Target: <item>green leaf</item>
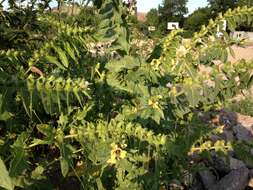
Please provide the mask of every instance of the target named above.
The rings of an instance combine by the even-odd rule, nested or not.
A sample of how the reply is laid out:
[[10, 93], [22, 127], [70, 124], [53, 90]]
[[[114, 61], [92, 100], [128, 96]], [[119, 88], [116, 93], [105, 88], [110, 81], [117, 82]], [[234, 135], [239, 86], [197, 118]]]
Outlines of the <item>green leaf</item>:
[[45, 178], [43, 175], [44, 169], [45, 171], [44, 167], [43, 167], [39, 165], [39, 166], [36, 167], [32, 172], [31, 178], [36, 180], [40, 180]]
[[8, 112], [4, 110], [4, 104], [3, 106], [4, 99], [2, 94], [0, 94], [0, 121], [5, 121], [11, 118], [12, 115]]
[[78, 63], [77, 58], [76, 58], [74, 50], [73, 50], [68, 42], [67, 41], [64, 45], [65, 50], [66, 50], [71, 58], [77, 63]]
[[67, 68], [68, 68], [69, 64], [68, 59], [64, 51], [59, 47], [54, 47], [55, 51], [58, 53], [59, 57], [59, 58], [64, 66]]
[[61, 155], [60, 160], [61, 171], [64, 178], [65, 177], [66, 177], [72, 164], [72, 152], [75, 151], [73, 147], [71, 145], [67, 144], [67, 145], [63, 143], [63, 144], [58, 143], [57, 145], [60, 150]]
[[46, 55], [46, 57], [45, 57], [48, 62], [49, 60], [49, 62], [54, 64], [60, 68], [64, 70], [67, 70], [60, 64], [62, 63], [58, 62], [57, 58], [56, 58], [52, 56]]
[[28, 136], [26, 133], [22, 133], [17, 139], [12, 146], [12, 154], [13, 158], [10, 163], [10, 170], [9, 170], [11, 178], [12, 177], [16, 177], [20, 175], [26, 168], [27, 170], [28, 165], [27, 156], [25, 147], [26, 145], [25, 141], [27, 140]]
[[70, 166], [69, 168], [69, 164], [67, 160], [68, 159], [66, 159], [62, 157], [61, 159], [60, 157], [60, 162], [61, 170], [63, 177], [66, 177], [68, 173]]
[[2, 187], [8, 190], [12, 190], [14, 189], [11, 179], [4, 163], [0, 157], [0, 187]]
[[52, 136], [54, 132], [54, 128], [52, 126], [45, 124], [39, 124], [35, 127], [37, 127], [38, 131], [47, 137], [51, 137]]

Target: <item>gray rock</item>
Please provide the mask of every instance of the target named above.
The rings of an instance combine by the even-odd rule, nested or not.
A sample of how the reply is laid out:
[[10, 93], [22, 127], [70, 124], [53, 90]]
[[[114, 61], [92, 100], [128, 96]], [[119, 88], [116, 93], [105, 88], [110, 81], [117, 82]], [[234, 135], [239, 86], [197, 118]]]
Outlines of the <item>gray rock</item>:
[[235, 138], [233, 132], [234, 131], [228, 130], [224, 130], [224, 132], [222, 134], [222, 138], [227, 141], [232, 142], [233, 142]]
[[230, 157], [229, 162], [230, 169], [233, 170], [239, 169], [245, 167], [246, 167], [246, 166], [243, 161]]
[[181, 181], [179, 181], [175, 179], [171, 181], [169, 185], [169, 189], [172, 190], [183, 190], [184, 188], [182, 184], [179, 182]]
[[194, 182], [196, 183], [194, 184], [193, 185], [189, 190], [203, 190], [204, 188], [201, 182], [200, 181], [196, 181], [198, 182]]
[[241, 124], [239, 124], [234, 126], [233, 125], [233, 130], [237, 139], [240, 140], [249, 142], [253, 140], [253, 134], [251, 130], [250, 131], [248, 127]]
[[230, 173], [221, 179], [218, 183], [213, 186], [210, 190], [243, 190], [247, 187], [249, 178], [249, 171], [248, 169], [244, 167], [245, 168], [239, 168], [241, 169], [231, 171]]
[[221, 137], [217, 135], [211, 135], [210, 138], [210, 140], [214, 143], [220, 140], [222, 140], [222, 137]]
[[253, 178], [253, 170], [250, 170], [249, 173], [250, 178]]
[[215, 184], [216, 180], [216, 178], [211, 171], [207, 170], [203, 170], [205, 171], [200, 171], [199, 174], [201, 180], [205, 188], [206, 189], [208, 190], [209, 189]]
[[219, 173], [226, 174], [230, 172], [230, 167], [225, 158], [222, 158], [216, 155], [215, 154], [212, 158], [212, 162], [211, 164]]

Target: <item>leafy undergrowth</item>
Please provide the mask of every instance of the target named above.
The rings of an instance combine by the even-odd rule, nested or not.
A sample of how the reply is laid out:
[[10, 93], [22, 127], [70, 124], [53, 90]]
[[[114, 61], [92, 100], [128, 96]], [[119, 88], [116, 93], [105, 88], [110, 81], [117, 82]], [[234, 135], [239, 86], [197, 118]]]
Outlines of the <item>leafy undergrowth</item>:
[[[172, 182], [177, 179], [184, 189], [188, 189], [193, 186], [198, 172], [202, 167], [204, 158], [209, 158], [214, 153], [226, 155], [237, 147], [234, 143], [220, 139], [211, 142], [210, 137], [221, 133], [223, 126], [219, 125], [215, 127], [210, 123], [204, 123], [199, 120], [201, 115], [223, 107], [227, 101], [252, 85], [253, 61], [240, 60], [236, 65], [227, 61], [228, 54], [227, 49], [235, 43], [224, 30], [222, 38], [217, 37], [217, 27], [221, 28], [224, 18], [228, 21], [229, 30], [233, 31], [241, 22], [252, 24], [253, 18], [253, 8], [244, 7], [229, 11], [215, 20], [210, 20], [209, 24], [196, 33], [191, 41], [184, 41], [181, 34], [184, 30], [175, 30], [159, 42], [150, 55], [141, 52], [136, 54], [137, 47], [131, 44], [134, 35], [129, 28], [129, 8], [120, 0], [106, 0], [104, 1], [94, 1], [94, 14], [99, 20], [96, 27], [90, 24], [86, 26], [68, 23], [61, 17], [30, 8], [14, 9], [12, 13], [1, 11], [0, 17], [1, 26], [7, 31], [17, 32], [16, 27], [23, 31], [14, 36], [3, 35], [5, 42], [1, 44], [0, 61], [0, 187], [10, 190], [17, 189], [72, 189], [144, 189], [169, 189]], [[18, 23], [12, 24], [22, 12], [26, 15]], [[34, 25], [26, 24], [28, 16]]]
[[246, 97], [246, 98], [241, 100], [237, 102], [229, 103], [229, 106], [228, 104], [227, 109], [231, 110], [232, 111], [240, 113], [244, 115], [247, 115], [253, 117], [253, 101], [252, 97]]

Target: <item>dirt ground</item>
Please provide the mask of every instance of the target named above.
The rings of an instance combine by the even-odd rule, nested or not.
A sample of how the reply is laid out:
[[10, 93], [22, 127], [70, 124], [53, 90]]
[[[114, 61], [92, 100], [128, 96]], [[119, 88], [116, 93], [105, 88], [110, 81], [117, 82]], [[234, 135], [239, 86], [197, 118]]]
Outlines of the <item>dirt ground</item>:
[[253, 60], [253, 45], [249, 46], [247, 48], [243, 48], [234, 46], [233, 48], [235, 55], [235, 57], [232, 57], [230, 54], [229, 57], [229, 61], [233, 62], [237, 62], [235, 61], [242, 59], [249, 60]]

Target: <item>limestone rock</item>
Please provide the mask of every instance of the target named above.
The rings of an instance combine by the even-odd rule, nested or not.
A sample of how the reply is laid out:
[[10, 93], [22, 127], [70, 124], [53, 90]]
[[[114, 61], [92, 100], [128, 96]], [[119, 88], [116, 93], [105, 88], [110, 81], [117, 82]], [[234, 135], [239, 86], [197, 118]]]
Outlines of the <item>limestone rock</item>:
[[249, 173], [250, 178], [253, 178], [253, 170], [250, 170]]
[[234, 135], [233, 131], [229, 130], [224, 130], [222, 134], [222, 138], [227, 141], [229, 142], [233, 142], [235, 138], [234, 139]]
[[221, 179], [218, 183], [213, 186], [210, 190], [244, 190], [248, 185], [249, 171], [248, 169], [244, 167], [245, 168], [239, 168], [241, 169], [231, 171], [230, 173]]
[[239, 169], [245, 167], [246, 167], [246, 166], [243, 161], [230, 157], [229, 163], [230, 161], [229, 165], [231, 170], [234, 170]]
[[203, 190], [204, 188], [201, 182], [199, 180], [194, 183], [196, 184], [192, 184], [194, 185], [188, 190]]
[[222, 158], [216, 155], [215, 154], [212, 158], [212, 162], [211, 165], [220, 173], [224, 175], [225, 174], [229, 173], [230, 171], [230, 167], [228, 163], [227, 163], [225, 158]]
[[244, 125], [240, 124], [233, 126], [233, 130], [236, 136], [236, 137], [238, 140], [247, 141], [249, 142], [253, 140], [253, 131], [251, 130], [250, 129], [250, 128]]
[[205, 171], [200, 171], [199, 174], [201, 180], [205, 188], [206, 189], [208, 190], [209, 189], [215, 184], [216, 180], [216, 178], [211, 171], [207, 170], [203, 170]]

